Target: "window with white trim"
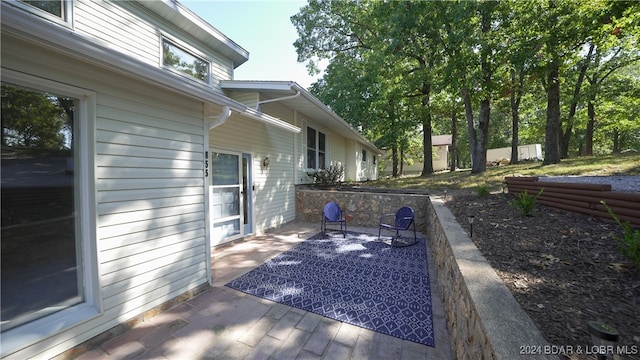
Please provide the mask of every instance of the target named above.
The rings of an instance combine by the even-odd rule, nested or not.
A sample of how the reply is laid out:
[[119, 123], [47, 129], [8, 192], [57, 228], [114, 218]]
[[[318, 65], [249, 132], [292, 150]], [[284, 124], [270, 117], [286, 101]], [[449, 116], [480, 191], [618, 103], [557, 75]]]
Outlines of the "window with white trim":
[[307, 127], [307, 169], [326, 169], [326, 135], [323, 133], [311, 127]]
[[367, 161], [367, 154], [366, 150], [363, 149], [362, 152], [362, 161], [365, 162]]
[[73, 10], [72, 0], [42, 0], [40, 1], [26, 0], [11, 1], [16, 6], [41, 17], [70, 27], [72, 23], [72, 8]]
[[166, 39], [162, 39], [162, 64], [167, 67], [206, 83], [210, 83], [210, 62], [201, 57], [196, 55], [182, 47]]
[[95, 107], [95, 94], [66, 85], [9, 71], [3, 71], [1, 90], [2, 127], [1, 196], [1, 285], [0, 330], [3, 338], [2, 357], [39, 337], [45, 337], [99, 314], [99, 286], [95, 237], [94, 185], [88, 182], [94, 175], [89, 164], [90, 155], [93, 151], [92, 125], [88, 124]]

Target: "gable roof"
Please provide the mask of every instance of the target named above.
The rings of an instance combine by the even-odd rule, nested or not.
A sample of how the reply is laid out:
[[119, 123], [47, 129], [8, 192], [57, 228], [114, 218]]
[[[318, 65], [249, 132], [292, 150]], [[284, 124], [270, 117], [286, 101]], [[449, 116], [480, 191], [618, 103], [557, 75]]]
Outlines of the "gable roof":
[[357, 131], [343, 119], [308, 91], [295, 82], [291, 81], [265, 81], [243, 80], [225, 80], [220, 82], [221, 88], [225, 90], [256, 92], [260, 93], [260, 100], [258, 105], [270, 102], [277, 101], [307, 117], [321, 122], [329, 128], [342, 135], [346, 138], [360, 142], [364, 144], [373, 151], [380, 154], [380, 150]]

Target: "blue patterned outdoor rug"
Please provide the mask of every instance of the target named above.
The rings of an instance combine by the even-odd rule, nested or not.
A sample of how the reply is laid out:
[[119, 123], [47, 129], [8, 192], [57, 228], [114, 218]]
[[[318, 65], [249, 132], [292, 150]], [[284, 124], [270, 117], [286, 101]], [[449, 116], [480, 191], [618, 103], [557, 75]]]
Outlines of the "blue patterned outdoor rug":
[[226, 286], [257, 296], [378, 332], [434, 347], [433, 324], [425, 239], [420, 239], [417, 244], [407, 247], [392, 247], [385, 243], [377, 241], [377, 235], [348, 232], [346, 239], [339, 233], [317, 234], [288, 251], [230, 282]]

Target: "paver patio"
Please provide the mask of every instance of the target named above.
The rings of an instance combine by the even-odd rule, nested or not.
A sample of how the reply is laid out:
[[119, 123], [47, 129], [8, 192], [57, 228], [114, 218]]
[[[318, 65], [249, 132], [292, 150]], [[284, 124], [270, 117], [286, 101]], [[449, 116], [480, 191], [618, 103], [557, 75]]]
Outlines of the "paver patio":
[[[254, 236], [216, 249], [212, 252], [214, 285], [195, 297], [155, 316], [124, 333], [80, 355], [76, 359], [452, 359], [450, 341], [432, 259], [429, 252], [429, 267], [432, 297], [432, 307], [436, 346], [432, 348], [424, 345], [382, 334], [243, 293], [224, 286], [229, 281], [247, 272], [318, 232], [321, 224], [294, 222], [261, 236]], [[349, 228], [353, 231], [377, 234], [378, 228]]]

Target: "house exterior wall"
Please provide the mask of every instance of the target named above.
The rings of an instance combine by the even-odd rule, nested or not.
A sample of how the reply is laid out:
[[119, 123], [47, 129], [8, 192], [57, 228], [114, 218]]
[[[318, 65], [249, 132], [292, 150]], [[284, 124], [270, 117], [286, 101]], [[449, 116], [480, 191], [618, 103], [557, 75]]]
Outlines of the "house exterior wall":
[[[290, 132], [248, 119], [234, 113], [226, 122], [210, 131], [209, 144], [210, 148], [219, 151], [230, 151], [240, 153], [250, 153], [252, 157], [253, 193], [253, 204], [256, 234], [263, 233], [266, 229], [273, 228], [295, 219], [294, 157], [292, 152], [294, 139], [294, 135]], [[263, 167], [262, 162], [267, 157], [271, 160], [267, 168]], [[284, 116], [279, 118], [285, 120]]]
[[156, 17], [132, 1], [96, 1], [80, 0], [74, 2], [74, 32], [93, 38], [124, 54], [145, 62], [154, 67], [162, 66], [162, 38], [165, 37], [175, 43], [211, 61], [211, 83], [213, 90], [222, 93], [219, 84], [219, 80], [230, 80], [233, 75], [233, 66], [232, 61], [209, 50], [207, 45], [201, 43], [182, 29], [170, 23], [158, 21]]
[[[102, 308], [98, 315], [87, 321], [34, 341], [9, 356], [14, 358], [48, 357], [90, 338], [136, 315], [173, 298], [208, 281], [203, 164], [204, 138], [204, 124], [202, 116], [202, 103], [158, 89], [151, 89], [131, 82], [125, 77], [35, 46], [30, 45], [3, 33], [2, 72], [8, 69], [30, 74], [35, 77], [88, 90], [95, 93], [95, 117], [81, 120], [91, 122], [95, 130], [89, 137], [95, 151], [88, 155], [96, 179], [88, 179], [90, 188], [94, 189], [95, 208], [85, 209], [85, 216], [95, 217], [94, 241], [97, 254], [95, 269], [98, 277], [99, 297], [95, 304]], [[13, 329], [3, 333], [3, 343], [10, 335]]]
[[316, 170], [307, 167], [307, 126], [325, 134], [326, 158], [326, 166], [335, 165], [339, 166], [344, 164], [342, 161], [343, 156], [340, 152], [339, 148], [339, 144], [342, 138], [338, 138], [336, 134], [320, 123], [301, 115], [298, 115], [298, 125], [303, 129], [296, 137], [296, 150], [295, 152], [299, 166], [297, 170], [298, 174], [296, 178], [297, 184], [308, 184], [313, 183], [313, 178], [306, 174]]
[[[206, 178], [204, 174], [204, 154], [208, 143], [203, 102], [163, 87], [143, 83], [119, 71], [111, 71], [100, 65], [73, 56], [74, 49], [57, 50], [2, 30], [2, 81], [39, 90], [41, 83], [48, 88], [72, 89], [82, 103], [81, 121], [84, 163], [74, 169], [82, 173], [81, 197], [84, 204], [79, 210], [84, 221], [82, 245], [85, 299], [76, 312], [59, 322], [47, 317], [2, 332], [2, 358], [51, 358], [144, 312], [200, 287], [211, 280], [207, 220]], [[160, 61], [161, 34], [169, 34], [173, 40], [193, 41], [196, 46], [203, 48], [183, 31], [129, 2], [98, 2], [79, 0], [73, 2], [73, 28], [60, 27], [59, 32], [71, 33], [133, 57], [155, 68], [162, 67]], [[231, 78], [231, 61], [210, 51], [206, 56], [214, 61], [212, 68], [213, 77]], [[47, 21], [32, 15], [26, 15], [26, 23]], [[280, 220], [293, 219], [293, 215], [283, 215]], [[221, 92], [214, 81], [212, 91]], [[282, 134], [278, 134], [275, 143], [280, 143]]]

